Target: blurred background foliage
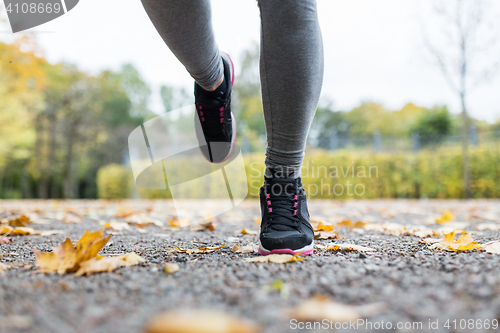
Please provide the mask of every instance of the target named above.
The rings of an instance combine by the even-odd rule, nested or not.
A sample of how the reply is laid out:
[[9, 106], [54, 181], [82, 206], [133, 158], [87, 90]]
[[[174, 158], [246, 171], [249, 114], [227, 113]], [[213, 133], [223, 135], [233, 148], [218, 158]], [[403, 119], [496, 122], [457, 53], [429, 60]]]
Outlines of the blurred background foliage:
[[[32, 40], [19, 40], [11, 44], [0, 43], [0, 198], [111, 198], [136, 197], [161, 198], [170, 196], [168, 191], [152, 191], [140, 190], [135, 187], [130, 169], [127, 148], [127, 138], [131, 131], [145, 121], [156, 116], [149, 108], [152, 89], [132, 65], [124, 64], [119, 71], [107, 70], [91, 75], [68, 63], [51, 64], [38, 54]], [[389, 110], [379, 103], [368, 100], [351, 110], [337, 110], [331, 100], [322, 100], [312, 126], [305, 160], [328, 169], [332, 167], [377, 166], [379, 176], [364, 178], [347, 176], [338, 178], [304, 175], [304, 183], [312, 196], [320, 198], [348, 198], [346, 193], [340, 195], [325, 191], [314, 194], [314, 185], [321, 186], [350, 183], [363, 185], [365, 190], [362, 196], [350, 196], [356, 198], [460, 198], [464, 196], [459, 143], [462, 123], [457, 115], [450, 113], [444, 104], [428, 108], [409, 103], [400, 110]], [[265, 127], [262, 112], [258, 66], [259, 47], [253, 43], [237, 60], [237, 79], [234, 86], [233, 107], [238, 124], [238, 143], [244, 152], [248, 170], [251, 197], [256, 197], [262, 178], [254, 170], [262, 170], [265, 145]], [[500, 197], [500, 121], [493, 124], [471, 118], [471, 172], [474, 197]], [[166, 112], [193, 103], [192, 93], [178, 87], [162, 86], [159, 92]]]

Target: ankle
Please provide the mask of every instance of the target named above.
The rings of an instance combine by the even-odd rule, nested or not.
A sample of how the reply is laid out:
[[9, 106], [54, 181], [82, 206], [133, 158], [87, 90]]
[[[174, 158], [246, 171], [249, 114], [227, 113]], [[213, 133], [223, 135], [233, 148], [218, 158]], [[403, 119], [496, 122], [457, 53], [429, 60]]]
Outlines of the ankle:
[[224, 80], [224, 76], [222, 76], [222, 78], [212, 87], [207, 89], [203, 87], [202, 87], [205, 91], [212, 92], [216, 90], [223, 82]]

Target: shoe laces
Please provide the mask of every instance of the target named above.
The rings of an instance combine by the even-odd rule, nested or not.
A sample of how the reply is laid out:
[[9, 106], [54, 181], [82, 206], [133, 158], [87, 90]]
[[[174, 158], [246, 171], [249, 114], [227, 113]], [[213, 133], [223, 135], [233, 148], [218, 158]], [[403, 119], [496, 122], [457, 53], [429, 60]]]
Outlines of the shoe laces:
[[203, 127], [208, 130], [221, 130], [222, 126], [225, 122], [224, 118], [226, 107], [222, 99], [224, 94], [221, 92], [219, 96], [212, 100], [202, 100], [196, 104], [196, 108], [199, 115], [200, 121]]
[[[274, 229], [288, 229], [290, 228], [297, 229], [300, 221], [297, 215], [299, 190], [298, 180], [283, 180], [275, 179], [264, 186], [264, 194], [266, 199], [268, 211], [268, 217]], [[280, 225], [286, 228], [279, 228]]]

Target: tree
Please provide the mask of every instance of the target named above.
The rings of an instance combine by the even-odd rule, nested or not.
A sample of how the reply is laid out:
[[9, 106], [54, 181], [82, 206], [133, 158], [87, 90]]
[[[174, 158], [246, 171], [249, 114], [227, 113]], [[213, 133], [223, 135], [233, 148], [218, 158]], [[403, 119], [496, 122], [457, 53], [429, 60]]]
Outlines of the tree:
[[413, 126], [413, 132], [418, 132], [420, 138], [424, 144], [440, 143], [446, 136], [450, 134], [452, 127], [452, 119], [446, 106], [437, 106], [433, 108], [425, 111]]
[[471, 198], [471, 188], [469, 162], [469, 121], [467, 102], [471, 90], [486, 82], [495, 74], [498, 63], [489, 61], [493, 45], [497, 40], [497, 35], [491, 27], [495, 22], [488, 0], [441, 0], [435, 3], [435, 9], [436, 17], [439, 21], [441, 29], [438, 33], [433, 33], [431, 39], [426, 29], [422, 30], [425, 47], [444, 76], [449, 86], [460, 100], [462, 123], [462, 137], [463, 171], [464, 193], [466, 198]]

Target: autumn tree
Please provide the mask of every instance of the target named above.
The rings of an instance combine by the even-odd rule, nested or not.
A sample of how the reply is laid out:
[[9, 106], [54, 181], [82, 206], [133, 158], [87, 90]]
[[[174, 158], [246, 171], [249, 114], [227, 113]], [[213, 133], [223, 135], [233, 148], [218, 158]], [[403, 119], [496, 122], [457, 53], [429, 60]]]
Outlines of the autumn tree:
[[471, 185], [469, 163], [469, 131], [468, 98], [471, 91], [487, 81], [496, 73], [498, 56], [492, 58], [493, 46], [497, 41], [497, 33], [494, 28], [497, 19], [494, 15], [489, 0], [441, 0], [434, 2], [434, 18], [438, 21], [440, 29], [431, 33], [429, 25], [423, 26], [422, 31], [424, 43], [434, 62], [438, 67], [445, 78], [447, 83], [460, 101], [462, 122], [462, 138], [463, 172], [464, 193], [466, 198], [471, 198]]

